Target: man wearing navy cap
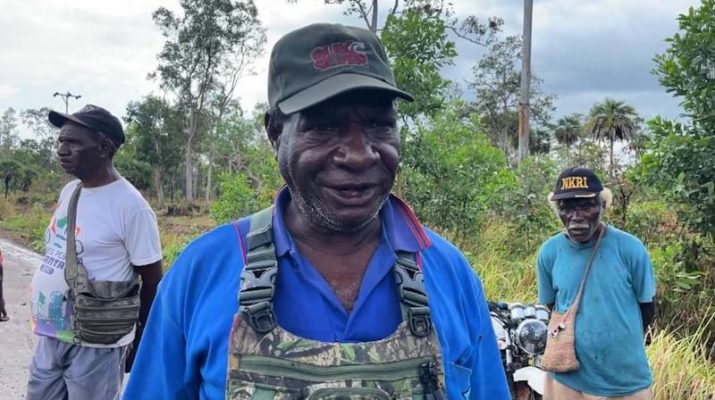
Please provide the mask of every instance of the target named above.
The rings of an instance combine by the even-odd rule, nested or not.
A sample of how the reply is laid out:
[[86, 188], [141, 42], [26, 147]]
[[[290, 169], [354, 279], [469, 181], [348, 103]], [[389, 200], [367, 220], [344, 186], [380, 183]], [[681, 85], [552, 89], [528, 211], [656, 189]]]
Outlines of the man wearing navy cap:
[[[45, 234], [46, 255], [34, 276], [32, 286], [32, 313], [33, 331], [38, 337], [30, 371], [27, 399], [118, 399], [125, 368], [130, 368], [133, 357], [132, 344], [137, 345], [162, 273], [161, 262], [162, 256], [156, 217], [149, 205], [135, 187], [119, 174], [113, 166], [112, 159], [125, 139], [122, 127], [118, 119], [101, 107], [88, 105], [72, 115], [53, 111], [49, 113], [49, 121], [59, 129], [57, 154], [62, 168], [77, 179], [67, 184], [61, 191], [56, 209]], [[78, 297], [66, 281], [67, 251], [73, 248], [76, 254], [77, 263], [82, 265], [90, 282], [136, 282], [137, 275], [141, 276], [140, 307], [138, 321], [128, 320], [124, 325], [129, 333], [120, 333], [117, 340], [112, 339], [96, 341], [75, 329], [74, 321], [78, 319], [74, 299]], [[74, 223], [74, 246], [68, 245], [69, 203], [76, 191], [78, 198]]]
[[266, 134], [274, 147], [285, 186], [278, 194], [272, 207], [211, 231], [188, 245], [168, 272], [157, 295], [124, 399], [407, 399], [445, 399], [500, 400], [510, 398], [481, 283], [462, 253], [440, 236], [421, 225], [406, 203], [390, 193], [399, 165], [400, 136], [397, 127], [396, 99], [412, 100], [411, 96], [395, 87], [393, 75], [377, 36], [364, 29], [332, 24], [313, 24], [284, 35], [273, 48], [269, 68], [268, 99], [271, 107], [265, 117]]
[[[580, 166], [564, 169], [558, 178], [553, 192], [547, 198], [564, 226], [564, 231], [553, 236], [542, 245], [537, 261], [538, 290], [539, 302], [560, 313], [564, 313], [574, 303], [584, 274], [588, 270], [575, 321], [575, 350], [580, 366], [574, 371], [547, 374], [544, 392], [544, 400], [580, 400], [595, 399], [650, 400], [652, 379], [644, 346], [644, 336], [654, 316], [655, 278], [647, 250], [639, 239], [611, 225], [601, 223], [601, 216], [611, 203], [612, 195], [592, 170]], [[586, 269], [594, 247], [596, 251], [590, 269]]]

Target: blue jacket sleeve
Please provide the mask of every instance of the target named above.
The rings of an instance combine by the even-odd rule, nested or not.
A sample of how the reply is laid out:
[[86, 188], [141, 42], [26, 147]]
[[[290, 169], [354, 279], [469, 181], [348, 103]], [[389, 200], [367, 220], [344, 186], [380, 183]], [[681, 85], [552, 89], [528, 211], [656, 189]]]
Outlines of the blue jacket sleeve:
[[475, 276], [472, 280], [472, 293], [468, 298], [473, 303], [469, 305], [470, 309], [475, 310], [475, 320], [472, 326], [478, 326], [479, 333], [477, 341], [473, 348], [471, 364], [472, 368], [470, 400], [507, 400], [511, 399], [496, 340], [495, 334], [493, 330], [486, 300], [480, 280]]
[[161, 282], [149, 316], [123, 398], [127, 400], [156, 399], [175, 399], [180, 400], [198, 398], [198, 387], [192, 387], [186, 383], [191, 380], [186, 378], [187, 365], [185, 352], [186, 344], [181, 322], [181, 291], [182, 279], [177, 279], [181, 269], [181, 256]]

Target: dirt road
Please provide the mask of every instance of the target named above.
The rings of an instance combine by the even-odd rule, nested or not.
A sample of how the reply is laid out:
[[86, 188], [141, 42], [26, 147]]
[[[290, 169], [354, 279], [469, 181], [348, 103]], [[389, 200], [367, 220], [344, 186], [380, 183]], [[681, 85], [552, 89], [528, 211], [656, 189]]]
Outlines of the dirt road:
[[5, 322], [0, 322], [0, 391], [4, 400], [10, 400], [23, 399], [25, 395], [28, 371], [34, 343], [34, 336], [30, 330], [30, 287], [33, 274], [41, 260], [41, 256], [4, 239], [0, 239], [0, 247], [4, 256], [4, 273], [3, 288], [6, 307], [10, 320]]

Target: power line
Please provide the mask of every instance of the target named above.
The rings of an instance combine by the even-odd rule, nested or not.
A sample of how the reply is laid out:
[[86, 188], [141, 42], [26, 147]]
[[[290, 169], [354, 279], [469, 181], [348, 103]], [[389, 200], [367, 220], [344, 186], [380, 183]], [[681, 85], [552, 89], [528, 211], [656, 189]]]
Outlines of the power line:
[[70, 98], [78, 99], [81, 98], [81, 95], [74, 95], [68, 91], [65, 93], [54, 92], [53, 97], [61, 97], [65, 105], [65, 113], [68, 113], [68, 103]]

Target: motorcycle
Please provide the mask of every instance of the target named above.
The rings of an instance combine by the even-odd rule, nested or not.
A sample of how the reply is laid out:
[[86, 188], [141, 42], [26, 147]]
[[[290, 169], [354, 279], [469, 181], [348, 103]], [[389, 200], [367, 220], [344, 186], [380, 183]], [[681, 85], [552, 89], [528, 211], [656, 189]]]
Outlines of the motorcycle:
[[547, 327], [550, 314], [548, 309], [542, 305], [498, 302], [489, 302], [489, 309], [493, 328], [497, 339], [497, 344], [502, 357], [502, 361], [513, 400], [542, 400], [545, 372], [540, 367], [540, 358], [545, 350], [548, 331]]

